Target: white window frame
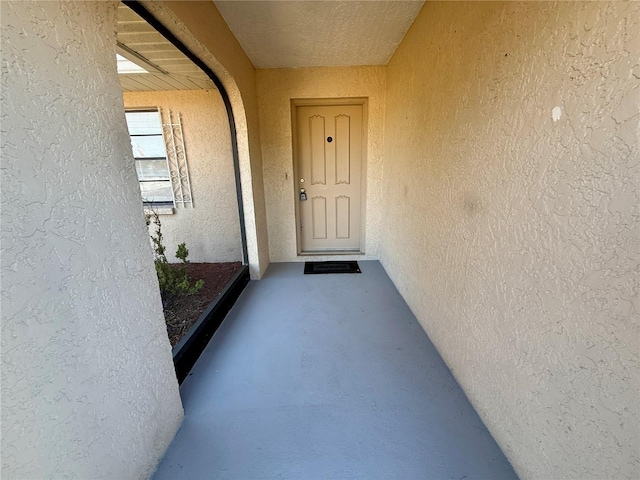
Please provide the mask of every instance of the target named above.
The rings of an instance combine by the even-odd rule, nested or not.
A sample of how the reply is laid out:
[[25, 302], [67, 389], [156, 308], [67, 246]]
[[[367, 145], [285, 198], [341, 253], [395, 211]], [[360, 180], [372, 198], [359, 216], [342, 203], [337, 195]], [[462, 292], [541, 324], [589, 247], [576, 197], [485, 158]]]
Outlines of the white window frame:
[[[167, 174], [167, 178], [151, 180], [142, 179], [138, 178], [141, 194], [143, 195], [142, 184], [148, 182], [166, 182], [171, 192], [171, 200], [153, 201], [146, 201], [143, 197], [143, 205], [147, 208], [152, 209], [160, 213], [172, 213], [176, 203], [171, 169], [166, 146], [167, 145], [164, 131], [166, 126], [163, 123], [160, 109], [157, 107], [150, 107], [146, 108], [138, 108], [126, 109], [126, 114], [145, 113], [157, 113], [158, 121], [159, 133], [145, 135], [128, 133], [132, 142], [132, 151], [134, 162], [149, 160], [164, 160]], [[162, 138], [163, 156], [147, 157], [140, 157], [136, 155], [136, 151], [133, 147], [134, 138], [142, 136], [158, 136]], [[136, 167], [136, 173], [138, 176], [138, 170]]]

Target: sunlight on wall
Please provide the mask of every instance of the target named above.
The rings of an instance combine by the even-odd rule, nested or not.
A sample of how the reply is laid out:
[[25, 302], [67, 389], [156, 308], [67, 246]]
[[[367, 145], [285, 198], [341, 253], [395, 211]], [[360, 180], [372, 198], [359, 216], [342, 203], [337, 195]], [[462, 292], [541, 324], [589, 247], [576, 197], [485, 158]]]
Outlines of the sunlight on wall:
[[388, 66], [381, 255], [384, 266], [522, 478], [638, 478], [639, 471], [638, 296], [638, 104], [640, 3], [512, 2], [427, 2]]
[[242, 248], [228, 119], [220, 94], [216, 90], [201, 91], [134, 92], [124, 92], [124, 107], [160, 107], [163, 111], [170, 110], [181, 115], [193, 200], [193, 208], [176, 206], [174, 215], [161, 215], [162, 229], [169, 261], [177, 261], [173, 255], [178, 244], [185, 242], [189, 251], [189, 260], [193, 262], [233, 262], [242, 260]]

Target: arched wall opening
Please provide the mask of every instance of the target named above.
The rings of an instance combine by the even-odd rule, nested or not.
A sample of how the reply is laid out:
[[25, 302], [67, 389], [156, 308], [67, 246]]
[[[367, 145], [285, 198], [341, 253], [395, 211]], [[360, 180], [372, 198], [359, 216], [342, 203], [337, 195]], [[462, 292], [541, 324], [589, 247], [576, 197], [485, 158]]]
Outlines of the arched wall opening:
[[[233, 133], [234, 153], [240, 187], [242, 211], [246, 241], [246, 254], [252, 279], [259, 279], [265, 271], [269, 263], [268, 244], [262, 175], [261, 152], [255, 89], [254, 68], [229, 30], [212, 2], [179, 2], [123, 1], [156, 28], [206, 72], [213, 75], [225, 102]], [[227, 68], [216, 56], [224, 58]], [[215, 31], [216, 38], [209, 33]]]
[[[167, 333], [172, 346], [176, 373], [180, 382], [184, 379], [212, 334], [248, 281], [249, 275], [243, 210], [233, 115], [226, 92], [215, 75], [200, 66], [178, 48], [186, 49], [134, 2], [132, 7], [123, 2], [118, 6], [116, 42], [118, 79], [122, 90], [126, 121], [131, 142], [133, 157], [152, 246]], [[148, 19], [138, 14], [133, 8], [138, 8]]]

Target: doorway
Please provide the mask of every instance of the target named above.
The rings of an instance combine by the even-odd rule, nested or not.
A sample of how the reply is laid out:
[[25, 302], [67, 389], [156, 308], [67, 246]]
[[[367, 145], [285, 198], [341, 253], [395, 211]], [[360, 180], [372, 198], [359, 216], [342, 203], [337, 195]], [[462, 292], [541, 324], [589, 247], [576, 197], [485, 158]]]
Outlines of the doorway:
[[150, 238], [155, 254], [154, 260], [169, 339], [171, 343], [178, 381], [182, 381], [249, 280], [248, 259], [234, 118], [227, 92], [215, 74], [137, 1], [123, 1], [118, 8], [116, 44], [119, 80], [122, 88], [126, 120], [132, 147], [132, 158], [141, 192], [141, 206], [145, 211]]
[[292, 101], [293, 125], [296, 220], [298, 254], [349, 254], [362, 252], [364, 205], [364, 176], [363, 172], [364, 150], [364, 99], [342, 99], [322, 101]]

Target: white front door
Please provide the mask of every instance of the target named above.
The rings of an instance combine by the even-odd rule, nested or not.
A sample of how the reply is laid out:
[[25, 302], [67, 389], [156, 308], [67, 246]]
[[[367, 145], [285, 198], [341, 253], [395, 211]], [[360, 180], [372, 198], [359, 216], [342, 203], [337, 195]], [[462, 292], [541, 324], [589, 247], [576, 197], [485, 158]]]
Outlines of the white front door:
[[362, 173], [363, 105], [332, 105], [328, 106], [296, 106], [296, 117], [297, 153], [298, 169], [296, 200], [299, 204], [298, 233], [302, 253], [360, 251], [361, 219], [361, 177]]

